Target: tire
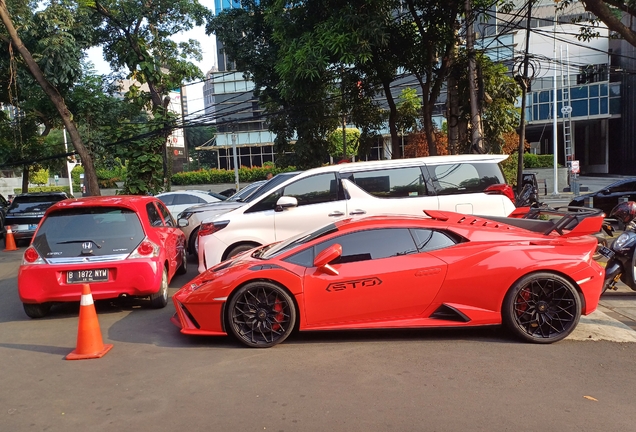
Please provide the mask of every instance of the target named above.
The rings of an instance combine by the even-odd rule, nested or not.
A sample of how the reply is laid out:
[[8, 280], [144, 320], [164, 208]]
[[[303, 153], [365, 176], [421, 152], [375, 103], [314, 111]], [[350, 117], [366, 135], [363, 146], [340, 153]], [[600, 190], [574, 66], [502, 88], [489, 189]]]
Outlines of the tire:
[[191, 255], [199, 256], [198, 255], [198, 237], [199, 227], [198, 227], [193, 230], [193, 231], [190, 236], [190, 240], [188, 246], [188, 250]]
[[168, 273], [166, 268], [164, 266], [163, 270], [161, 283], [158, 292], [150, 296], [150, 307], [154, 309], [158, 309], [163, 308], [167, 305], [168, 301]]
[[293, 331], [296, 321], [297, 314], [294, 302], [285, 289], [273, 283], [262, 281], [248, 283], [237, 291], [231, 298], [227, 310], [228, 326], [235, 337], [242, 343], [249, 347], [262, 348], [268, 348], [283, 342]]
[[598, 250], [602, 247], [606, 247], [608, 246], [607, 241], [606, 239], [598, 238], [597, 237], [598, 244], [593, 255], [593, 259], [597, 261], [603, 258], [603, 255]]
[[247, 251], [256, 247], [258, 247], [258, 245], [254, 244], [239, 244], [231, 249], [228, 253], [225, 259], [229, 259], [243, 252]]
[[34, 319], [41, 318], [45, 317], [49, 312], [51, 308], [52, 304], [50, 303], [41, 303], [37, 304], [23, 303], [23, 307], [25, 312], [27, 316]]
[[181, 275], [186, 274], [187, 272], [188, 262], [187, 264], [188, 255], [186, 252], [185, 247], [182, 252], [182, 262], [181, 264], [176, 271], [176, 274]]
[[564, 278], [558, 275], [546, 272], [540, 272], [524, 276], [511, 287], [505, 296], [502, 309], [502, 319], [505, 326], [516, 336], [526, 341], [545, 344], [556, 342], [565, 338], [572, 332], [578, 323], [581, 315], [581, 300], [575, 286]]

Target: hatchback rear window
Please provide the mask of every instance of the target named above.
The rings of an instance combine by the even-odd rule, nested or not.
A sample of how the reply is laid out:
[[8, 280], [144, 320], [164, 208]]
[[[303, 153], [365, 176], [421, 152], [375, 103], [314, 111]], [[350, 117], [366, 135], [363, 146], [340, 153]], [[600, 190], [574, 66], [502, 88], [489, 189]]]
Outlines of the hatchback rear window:
[[60, 210], [49, 214], [43, 221], [32, 244], [44, 258], [67, 258], [85, 256], [101, 256], [131, 253], [138, 246], [145, 236], [141, 223], [136, 213], [130, 209], [114, 207], [86, 207], [82, 208]]

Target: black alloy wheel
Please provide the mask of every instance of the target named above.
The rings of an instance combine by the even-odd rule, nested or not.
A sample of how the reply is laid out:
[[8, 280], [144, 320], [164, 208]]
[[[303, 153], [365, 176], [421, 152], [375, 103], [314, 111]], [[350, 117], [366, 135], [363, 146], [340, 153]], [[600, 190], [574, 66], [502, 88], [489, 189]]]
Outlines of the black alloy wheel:
[[295, 305], [291, 297], [286, 290], [275, 284], [263, 281], [249, 282], [237, 291], [232, 297], [228, 306], [228, 319], [230, 329], [240, 342], [250, 347], [264, 348], [271, 347], [285, 340], [293, 330], [297, 315]]
[[574, 330], [579, 321], [581, 314], [581, 300], [577, 289], [570, 281], [556, 274], [542, 272], [528, 275], [522, 278], [511, 287], [504, 300], [502, 312], [502, 319], [507, 328], [517, 336], [529, 342], [542, 343], [552, 343], [565, 338]]

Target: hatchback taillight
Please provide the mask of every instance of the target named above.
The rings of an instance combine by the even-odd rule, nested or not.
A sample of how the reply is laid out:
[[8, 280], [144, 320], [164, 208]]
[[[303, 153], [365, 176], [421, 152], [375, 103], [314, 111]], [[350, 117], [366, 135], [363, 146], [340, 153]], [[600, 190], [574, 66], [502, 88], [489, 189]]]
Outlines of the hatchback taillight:
[[129, 256], [128, 258], [142, 258], [159, 257], [160, 247], [151, 241], [145, 238]]
[[514, 191], [510, 185], [506, 184], [495, 184], [487, 187], [484, 191], [484, 193], [489, 194], [501, 194], [507, 196], [514, 204], [515, 200], [515, 196]]
[[229, 221], [217, 221], [213, 222], [202, 222], [199, 229], [198, 236], [204, 236], [212, 234], [226, 227], [229, 223]]
[[23, 256], [23, 260], [22, 264], [24, 265], [37, 264], [42, 264], [46, 262], [40, 257], [40, 256], [34, 247], [30, 246], [30, 247], [26, 249]]

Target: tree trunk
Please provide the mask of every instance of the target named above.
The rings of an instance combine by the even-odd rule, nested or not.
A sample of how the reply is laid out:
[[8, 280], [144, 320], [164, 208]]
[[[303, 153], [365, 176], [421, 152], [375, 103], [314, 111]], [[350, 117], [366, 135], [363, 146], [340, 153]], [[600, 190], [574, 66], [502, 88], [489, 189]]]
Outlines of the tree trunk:
[[396, 124], [397, 114], [397, 108], [394, 100], [391, 93], [391, 83], [389, 82], [383, 81], [384, 90], [387, 100], [389, 107], [389, 127], [391, 138], [391, 159], [399, 159], [403, 157], [401, 149], [399, 137]]
[[26, 165], [24, 165], [22, 171], [22, 193], [28, 193], [29, 177], [29, 167]]
[[75, 125], [72, 120], [72, 115], [67, 107], [63, 98], [57, 90], [44, 76], [41, 70], [26, 47], [23, 44], [13, 24], [5, 2], [5, 0], [0, 0], [0, 17], [10, 36], [13, 45], [23, 58], [29, 70], [38, 83], [53, 103], [61, 117], [64, 124], [71, 137], [71, 141], [82, 160], [85, 173], [85, 180], [89, 195], [100, 195], [95, 168], [91, 157], [87, 149], [83, 144], [81, 137]]

